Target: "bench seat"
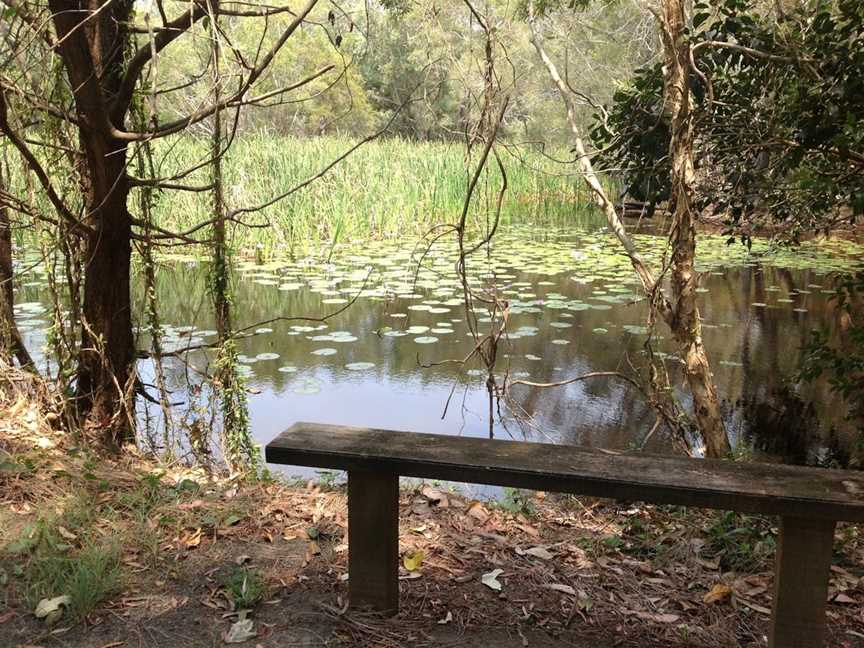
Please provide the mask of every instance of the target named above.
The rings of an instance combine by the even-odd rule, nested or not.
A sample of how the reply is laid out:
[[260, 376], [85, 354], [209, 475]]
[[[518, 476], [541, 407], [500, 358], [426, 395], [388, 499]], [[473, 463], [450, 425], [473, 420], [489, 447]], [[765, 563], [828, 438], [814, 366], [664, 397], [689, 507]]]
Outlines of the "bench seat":
[[349, 525], [349, 594], [352, 605], [365, 605], [391, 613], [398, 610], [398, 476], [492, 485], [781, 516], [770, 648], [815, 648], [823, 646], [828, 577], [836, 521], [864, 522], [864, 473], [783, 465], [620, 453], [559, 445], [484, 439], [298, 422], [273, 440], [265, 449], [266, 460], [271, 463], [343, 470], [348, 471]]

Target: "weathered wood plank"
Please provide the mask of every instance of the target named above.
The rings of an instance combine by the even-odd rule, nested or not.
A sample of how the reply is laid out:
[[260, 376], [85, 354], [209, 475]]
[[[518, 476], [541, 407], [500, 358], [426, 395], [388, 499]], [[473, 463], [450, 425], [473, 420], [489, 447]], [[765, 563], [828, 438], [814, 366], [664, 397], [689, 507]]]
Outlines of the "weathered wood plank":
[[769, 648], [823, 648], [825, 637], [825, 616], [835, 524], [830, 521], [785, 517], [781, 519], [780, 537], [776, 557], [774, 599], [769, 644]]
[[265, 449], [267, 462], [354, 471], [380, 472], [410, 477], [440, 479], [671, 504], [825, 520], [864, 521], [864, 475], [855, 472], [758, 463], [744, 463], [639, 454], [609, 454], [591, 449], [545, 444], [414, 433], [298, 422], [271, 442]]
[[354, 607], [370, 607], [376, 611], [394, 615], [398, 610], [398, 518], [399, 486], [398, 475], [391, 473], [375, 473], [353, 470], [349, 474], [348, 486], [349, 580], [349, 602]]

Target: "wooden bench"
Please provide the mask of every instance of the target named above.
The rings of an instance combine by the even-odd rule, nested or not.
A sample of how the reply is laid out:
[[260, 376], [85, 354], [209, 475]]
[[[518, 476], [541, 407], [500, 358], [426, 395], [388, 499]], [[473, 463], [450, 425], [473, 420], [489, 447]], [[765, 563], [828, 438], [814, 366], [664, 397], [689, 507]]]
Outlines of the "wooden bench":
[[395, 613], [398, 609], [398, 509], [400, 476], [483, 484], [780, 516], [780, 536], [777, 548], [774, 599], [769, 644], [770, 648], [810, 648], [823, 647], [829, 572], [836, 521], [864, 522], [864, 475], [849, 471], [635, 454], [611, 454], [584, 448], [305, 423], [296, 423], [266, 446], [266, 460], [271, 463], [344, 470], [348, 471], [349, 596], [352, 606], [369, 606], [381, 612]]

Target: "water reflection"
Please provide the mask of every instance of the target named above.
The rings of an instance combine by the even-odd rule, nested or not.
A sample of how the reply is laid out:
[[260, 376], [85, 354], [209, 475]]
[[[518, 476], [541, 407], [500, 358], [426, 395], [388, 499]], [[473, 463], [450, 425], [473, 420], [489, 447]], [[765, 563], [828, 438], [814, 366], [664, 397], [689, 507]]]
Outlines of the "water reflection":
[[[447, 250], [433, 254], [419, 273], [406, 246], [388, 244], [342, 249], [329, 264], [313, 258], [264, 264], [238, 263], [234, 283], [236, 325], [258, 332], [239, 342], [251, 388], [251, 421], [256, 439], [263, 444], [297, 420], [480, 436], [488, 434], [486, 392], [477, 365], [433, 364], [466, 356], [472, 346]], [[824, 383], [792, 388], [785, 383], [798, 367], [801, 346], [814, 326], [831, 325], [835, 317], [826, 276], [815, 268], [785, 267], [737, 252], [734, 262], [723, 250], [705, 269], [700, 287], [705, 339], [733, 440], [746, 442], [768, 456], [796, 462], [821, 462], [832, 456], [843, 457], [851, 442], [840, 405]], [[499, 352], [500, 370], [538, 382], [556, 381], [591, 371], [612, 371], [639, 361], [644, 341], [645, 305], [636, 299], [637, 288], [625, 264], [606, 262], [608, 253], [598, 239], [563, 232], [517, 245], [524, 232], [504, 240], [494, 258], [477, 261], [477, 282], [493, 280], [511, 304], [510, 337]], [[516, 407], [531, 417], [530, 425], [519, 425], [511, 415], [495, 425], [495, 435], [619, 449], [641, 445], [656, 419], [639, 394], [622, 382], [599, 378], [553, 389], [513, 388]], [[213, 340], [205, 263], [183, 261], [160, 266], [158, 294], [169, 347], [196, 346]], [[38, 343], [46, 322], [36, 303], [19, 307], [29, 344]], [[661, 327], [656, 344], [686, 405], [687, 399], [671, 344]], [[181, 395], [193, 374], [183, 362], [166, 362], [169, 384]], [[21, 302], [45, 300], [44, 287], [30, 276], [17, 293]], [[671, 452], [671, 441], [658, 432], [646, 447], [655, 452]], [[204, 350], [190, 354], [191, 364], [203, 371], [212, 357]], [[319, 317], [351, 305], [325, 322], [280, 318]], [[140, 369], [146, 382], [153, 369], [144, 361]]]

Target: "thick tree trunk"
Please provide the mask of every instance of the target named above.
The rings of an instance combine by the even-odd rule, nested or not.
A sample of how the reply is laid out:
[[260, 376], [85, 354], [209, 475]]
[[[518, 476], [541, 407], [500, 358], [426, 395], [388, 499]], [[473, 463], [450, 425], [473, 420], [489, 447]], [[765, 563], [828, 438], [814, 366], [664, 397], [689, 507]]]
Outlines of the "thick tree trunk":
[[695, 175], [694, 168], [691, 99], [689, 91], [690, 59], [690, 47], [685, 36], [686, 17], [683, 0], [663, 0], [662, 13], [659, 17], [666, 61], [664, 87], [665, 104], [671, 123], [670, 157], [672, 165], [672, 186], [673, 218], [670, 239], [672, 251], [671, 282], [673, 302], [672, 332], [681, 350], [686, 378], [693, 397], [694, 413], [705, 443], [706, 454], [710, 457], [721, 457], [727, 455], [731, 449], [722, 418], [719, 401], [702, 338], [701, 319], [696, 301], [698, 276], [695, 270], [696, 225], [692, 205]]
[[77, 393], [79, 409], [87, 428], [98, 431], [107, 445], [115, 447], [134, 439], [134, 341], [132, 328], [130, 288], [131, 242], [131, 218], [127, 208], [128, 188], [125, 172], [125, 147], [118, 142], [108, 142], [104, 150], [112, 152], [109, 156], [99, 153], [88, 159], [91, 169], [98, 172], [91, 177], [86, 205], [93, 232], [86, 240], [81, 346], [77, 375]]
[[127, 205], [129, 186], [126, 174], [126, 144], [111, 136], [111, 123], [122, 128], [128, 106], [112, 104], [120, 91], [124, 75], [123, 55], [129, 40], [128, 27], [134, 4], [134, 0], [79, 0], [73, 1], [49, 0], [62, 60], [73, 91], [80, 140], [86, 167], [82, 169], [86, 223], [91, 229], [84, 248], [84, 292], [82, 316], [82, 339], [77, 376], [77, 405], [85, 427], [98, 434], [107, 446], [115, 448], [134, 439], [134, 345], [130, 300], [131, 218]]

